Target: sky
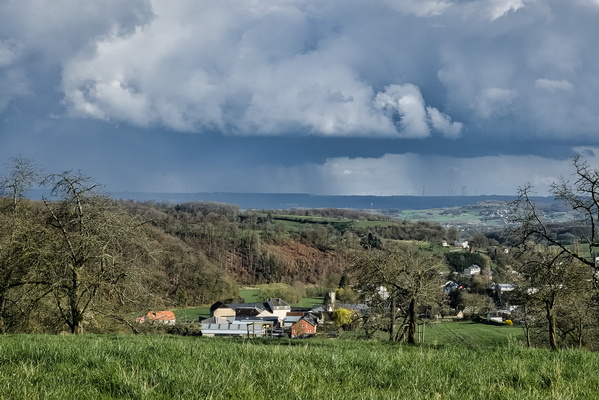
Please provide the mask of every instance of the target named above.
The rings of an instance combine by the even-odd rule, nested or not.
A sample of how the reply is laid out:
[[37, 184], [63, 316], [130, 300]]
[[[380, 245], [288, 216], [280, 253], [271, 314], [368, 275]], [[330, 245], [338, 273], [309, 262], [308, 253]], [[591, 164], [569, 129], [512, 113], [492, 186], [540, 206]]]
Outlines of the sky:
[[548, 195], [550, 182], [573, 179], [572, 157], [581, 156], [591, 167], [599, 169], [599, 0], [101, 0], [0, 0], [0, 173], [8, 169], [14, 156], [26, 157], [50, 172], [79, 170], [103, 184], [109, 192], [224, 192], [301, 193], [335, 195], [512, 195], [530, 183], [537, 195]]

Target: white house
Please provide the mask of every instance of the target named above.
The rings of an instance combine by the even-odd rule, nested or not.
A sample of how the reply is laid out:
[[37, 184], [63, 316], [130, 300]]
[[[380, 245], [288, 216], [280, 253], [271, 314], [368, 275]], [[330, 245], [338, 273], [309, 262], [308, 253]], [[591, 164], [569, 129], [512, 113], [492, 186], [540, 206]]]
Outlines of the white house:
[[466, 267], [463, 271], [463, 274], [464, 276], [469, 278], [475, 275], [480, 275], [481, 273], [481, 269], [479, 265], [474, 264], [467, 268]]
[[468, 241], [467, 240], [463, 240], [459, 239], [454, 241], [454, 246], [457, 247], [461, 247], [464, 249], [468, 249], [469, 247]]

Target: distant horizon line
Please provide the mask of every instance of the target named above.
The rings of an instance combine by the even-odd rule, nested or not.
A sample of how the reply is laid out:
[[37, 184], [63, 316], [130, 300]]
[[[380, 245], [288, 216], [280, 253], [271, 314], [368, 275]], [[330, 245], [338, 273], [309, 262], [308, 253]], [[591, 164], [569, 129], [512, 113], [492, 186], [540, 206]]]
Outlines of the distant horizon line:
[[[325, 197], [419, 197], [454, 197], [463, 198], [486, 197], [496, 197], [517, 198], [518, 194], [452, 194], [440, 195], [418, 194], [327, 194], [299, 192], [265, 192], [221, 191], [162, 191], [120, 190], [104, 190], [109, 195], [125, 194], [158, 195], [199, 195], [203, 194], [212, 195], [276, 195], [302, 196]], [[27, 193], [33, 194], [46, 193], [51, 189], [48, 188], [37, 188], [27, 190]], [[530, 198], [544, 198], [555, 197], [551, 195], [535, 195]]]
[[[412, 195], [324, 195], [304, 193], [263, 193], [255, 192], [251, 193], [237, 192], [155, 192], [121, 191], [119, 192], [106, 192], [106, 195], [115, 200], [127, 200], [139, 202], [147, 201], [180, 204], [197, 202], [231, 204], [236, 205], [245, 210], [252, 209], [305, 209], [328, 208], [370, 210], [379, 209], [424, 209], [463, 206], [489, 200], [509, 202], [517, 199], [517, 195], [454, 195], [450, 196]], [[34, 199], [40, 199], [49, 194], [47, 189], [30, 190], [27, 197]], [[541, 202], [548, 202], [550, 197], [537, 196], [535, 200]]]
[[[173, 194], [177, 195], [186, 194], [208, 194], [215, 195], [219, 194], [260, 195], [287, 195], [310, 196], [333, 197], [509, 197], [514, 198], [519, 196], [515, 194], [449, 194], [445, 195], [413, 194], [324, 194], [316, 193], [294, 192], [246, 192], [224, 191], [192, 191], [188, 192], [168, 191], [127, 191], [108, 191], [108, 193], [141, 194]], [[537, 195], [531, 197], [554, 197], [549, 195]]]

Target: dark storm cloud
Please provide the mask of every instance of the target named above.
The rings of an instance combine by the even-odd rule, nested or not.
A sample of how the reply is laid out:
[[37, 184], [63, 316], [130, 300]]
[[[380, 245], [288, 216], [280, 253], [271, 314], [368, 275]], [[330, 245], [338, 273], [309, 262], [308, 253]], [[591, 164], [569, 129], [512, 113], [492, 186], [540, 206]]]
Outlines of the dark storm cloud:
[[[527, 180], [542, 187], [568, 170], [568, 156], [582, 154], [595, 164], [598, 125], [599, 55], [595, 50], [599, 4], [596, 0], [481, 0], [463, 1], [369, 0], [207, 1], [177, 0], [169, 1], [113, 0], [100, 2], [60, 0], [46, 4], [31, 0], [1, 2], [0, 8], [0, 156], [5, 158], [18, 153], [32, 154], [56, 165], [83, 163], [113, 187], [160, 190], [300, 191], [326, 193], [419, 193], [425, 185], [429, 194], [445, 194], [470, 182], [481, 193], [512, 193]], [[47, 154], [48, 145], [56, 148], [53, 155]]]

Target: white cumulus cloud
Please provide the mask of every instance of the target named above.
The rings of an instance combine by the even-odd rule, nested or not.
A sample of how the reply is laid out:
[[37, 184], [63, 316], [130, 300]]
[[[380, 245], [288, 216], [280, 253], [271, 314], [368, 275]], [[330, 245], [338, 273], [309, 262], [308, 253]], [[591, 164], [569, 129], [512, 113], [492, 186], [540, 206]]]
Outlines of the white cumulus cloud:
[[[102, 2], [62, 0], [43, 6], [36, 0], [0, 2], [0, 79], [4, 89], [0, 95], [0, 112], [4, 112], [10, 102], [25, 96], [61, 92], [64, 107], [70, 116], [98, 119], [142, 127], [157, 126], [179, 131], [200, 132], [214, 129], [229, 134], [264, 135], [384, 136], [402, 138], [423, 138], [431, 136], [490, 135], [504, 128], [498, 121], [520, 121], [528, 135], [539, 137], [592, 137], [599, 122], [596, 72], [599, 68], [599, 54], [594, 51], [599, 8], [594, 0], [563, 1], [503, 0], [452, 1], [448, 0], [330, 0], [215, 1], [201, 0], [107, 0]], [[560, 112], [547, 113], [548, 106]]]
[[449, 138], [455, 138], [459, 137], [462, 132], [463, 128], [463, 124], [460, 122], [453, 122], [449, 116], [441, 112], [434, 107], [428, 106], [426, 109], [430, 122], [431, 126], [436, 130], [440, 132], [445, 136]]
[[394, 84], [387, 87], [385, 91], [377, 94], [375, 100], [376, 107], [384, 110], [390, 119], [394, 121], [400, 136], [408, 138], [420, 138], [429, 136], [431, 133], [431, 129], [435, 130], [448, 137], [454, 138], [459, 136], [463, 128], [463, 124], [458, 122], [452, 122], [450, 117], [442, 113], [434, 107], [425, 105], [425, 101], [419, 88], [412, 84], [408, 84], [402, 85]]

